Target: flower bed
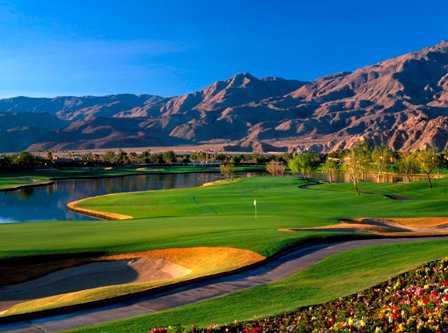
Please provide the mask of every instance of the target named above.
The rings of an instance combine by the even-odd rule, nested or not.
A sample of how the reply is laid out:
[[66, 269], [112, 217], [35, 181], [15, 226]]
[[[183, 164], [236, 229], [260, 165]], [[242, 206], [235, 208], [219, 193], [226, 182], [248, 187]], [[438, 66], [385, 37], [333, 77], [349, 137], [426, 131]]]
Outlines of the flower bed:
[[208, 328], [203, 330], [192, 329], [193, 331], [218, 332], [238, 332], [251, 333], [274, 332], [423, 332], [448, 332], [448, 259], [431, 262], [413, 271], [403, 274], [384, 283], [354, 295], [338, 299], [325, 304], [302, 308], [294, 312], [247, 322], [236, 322], [227, 326], [212, 325]]

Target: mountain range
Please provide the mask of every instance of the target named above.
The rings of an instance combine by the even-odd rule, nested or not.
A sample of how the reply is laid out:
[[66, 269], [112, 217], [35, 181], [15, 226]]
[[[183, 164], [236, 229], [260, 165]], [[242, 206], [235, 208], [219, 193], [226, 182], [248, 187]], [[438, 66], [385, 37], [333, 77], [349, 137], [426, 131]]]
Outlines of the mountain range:
[[0, 151], [97, 149], [120, 147], [180, 146], [207, 145], [230, 151], [299, 151], [310, 150], [322, 152], [348, 148], [361, 140], [374, 144], [384, 144], [396, 150], [412, 150], [431, 146], [441, 150], [448, 150], [448, 40], [436, 45], [349, 72], [333, 74], [310, 82], [272, 77], [258, 78], [248, 73], [239, 73], [226, 80], [216, 82], [202, 90], [175, 97], [123, 94], [96, 97], [92, 96], [43, 98], [17, 97], [0, 100]]

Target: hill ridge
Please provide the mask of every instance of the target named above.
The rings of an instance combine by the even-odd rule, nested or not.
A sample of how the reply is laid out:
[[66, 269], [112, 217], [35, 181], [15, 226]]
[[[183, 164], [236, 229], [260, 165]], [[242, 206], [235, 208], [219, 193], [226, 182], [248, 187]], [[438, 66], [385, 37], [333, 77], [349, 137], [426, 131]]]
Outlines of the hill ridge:
[[[431, 146], [441, 150], [448, 149], [448, 40], [437, 44], [349, 72], [332, 74], [309, 82], [272, 77], [259, 78], [247, 72], [237, 73], [227, 79], [215, 82], [202, 89], [180, 96], [164, 97], [147, 94], [116, 94], [104, 96], [67, 96], [48, 98], [17, 97], [0, 100], [0, 115], [5, 121], [0, 128], [0, 151], [63, 149], [111, 148], [116, 147], [192, 145], [216, 143], [219, 149], [238, 150], [310, 150], [326, 152], [350, 147], [362, 138], [373, 144], [385, 144], [395, 149], [410, 150]], [[35, 113], [41, 114], [45, 121], [35, 122]]]

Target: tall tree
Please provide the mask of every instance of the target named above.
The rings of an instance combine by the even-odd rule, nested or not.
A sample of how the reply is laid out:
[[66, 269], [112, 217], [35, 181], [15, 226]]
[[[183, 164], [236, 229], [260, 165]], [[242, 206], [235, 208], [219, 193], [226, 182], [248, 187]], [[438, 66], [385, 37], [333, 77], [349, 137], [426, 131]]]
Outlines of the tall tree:
[[116, 159], [116, 155], [115, 152], [111, 151], [107, 151], [103, 156], [104, 163], [105, 162], [109, 164], [114, 164]]
[[336, 173], [338, 169], [338, 159], [334, 158], [330, 156], [327, 156], [325, 162], [322, 167], [322, 169], [328, 176], [329, 182], [332, 183], [336, 177]]
[[266, 164], [266, 171], [273, 176], [282, 176], [284, 175], [285, 167], [282, 162], [277, 161], [273, 160]]
[[172, 151], [167, 151], [162, 153], [162, 157], [165, 164], [170, 164], [174, 162], [176, 162], [176, 156], [174, 152]]
[[37, 166], [38, 159], [30, 153], [25, 151], [23, 151], [16, 155], [13, 163], [21, 169], [32, 169]]
[[292, 158], [288, 160], [288, 166], [293, 173], [301, 174], [304, 176], [310, 176], [312, 172], [317, 166], [320, 160], [319, 156], [314, 153], [302, 153], [296, 155]]
[[220, 171], [222, 175], [226, 178], [232, 178], [233, 176], [234, 170], [234, 166], [232, 163], [228, 162], [225, 162], [220, 165]]
[[416, 158], [417, 164], [421, 172], [425, 174], [427, 178], [430, 188], [434, 187], [433, 186], [432, 179], [432, 175], [435, 170], [439, 165], [439, 161], [438, 154], [436, 150], [432, 148], [428, 148], [424, 150], [420, 150], [416, 152]]
[[345, 171], [349, 177], [354, 189], [358, 195], [360, 195], [359, 184], [360, 181], [365, 180], [367, 173], [369, 169], [370, 161], [370, 152], [368, 146], [365, 144], [360, 144], [349, 150], [346, 154], [344, 158], [343, 165]]
[[381, 180], [380, 179], [387, 171], [392, 164], [393, 162], [393, 153], [391, 149], [386, 146], [378, 146], [373, 149], [371, 155], [372, 164], [376, 173], [377, 173], [377, 178], [379, 182]]
[[403, 152], [399, 154], [399, 157], [396, 162], [397, 169], [399, 173], [403, 176], [405, 180], [409, 181], [410, 177], [416, 173], [417, 173], [418, 169], [418, 164], [416, 160], [416, 153], [408, 152]]

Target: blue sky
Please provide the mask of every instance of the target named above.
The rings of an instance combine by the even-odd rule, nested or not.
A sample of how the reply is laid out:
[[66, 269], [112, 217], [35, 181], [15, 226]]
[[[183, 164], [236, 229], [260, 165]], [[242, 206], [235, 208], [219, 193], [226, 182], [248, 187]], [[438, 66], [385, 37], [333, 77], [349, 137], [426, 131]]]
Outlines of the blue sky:
[[0, 0], [0, 97], [21, 95], [36, 96], [77, 95], [100, 95], [112, 93], [147, 93], [168, 96], [177, 95], [201, 88], [216, 80], [227, 78], [237, 72], [250, 72], [257, 76], [277, 76], [305, 80], [311, 80], [330, 73], [349, 70], [437, 43], [448, 38], [448, 1], [378, 0], [374, 1], [236, 0], [217, 1], [131, 0], [18, 0], [14, 1]]

